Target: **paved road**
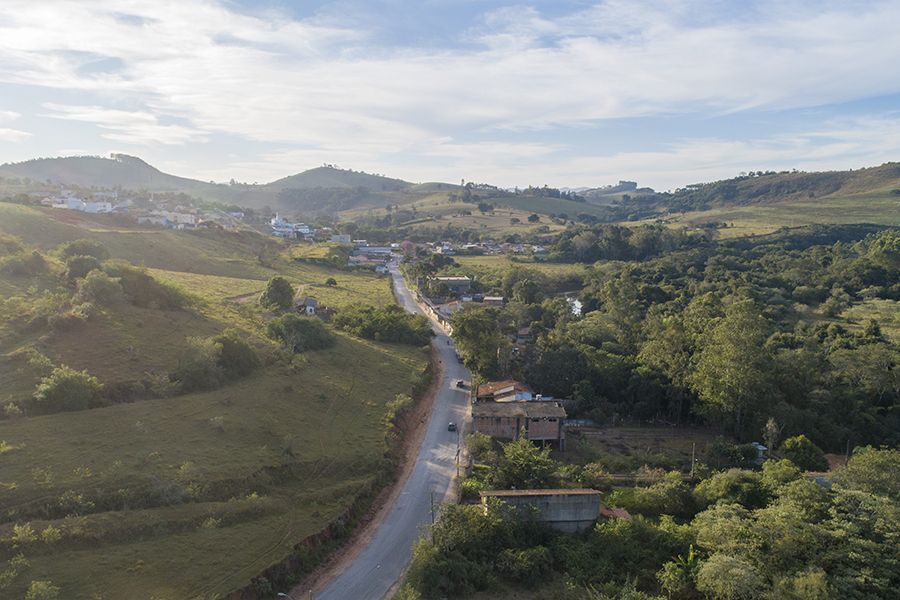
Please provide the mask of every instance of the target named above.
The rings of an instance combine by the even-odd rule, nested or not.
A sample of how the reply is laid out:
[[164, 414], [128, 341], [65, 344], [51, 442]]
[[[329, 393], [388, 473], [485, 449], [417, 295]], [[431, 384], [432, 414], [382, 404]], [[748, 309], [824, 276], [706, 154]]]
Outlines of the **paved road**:
[[[457, 361], [451, 339], [435, 326], [436, 337], [433, 343], [443, 364], [443, 377], [413, 469], [394, 505], [367, 545], [346, 569], [315, 596], [316, 600], [381, 600], [400, 577], [411, 558], [412, 545], [422, 534], [423, 526], [431, 522], [431, 504], [433, 495], [435, 505], [452, 499], [451, 483], [456, 474], [456, 454], [460, 439], [456, 433], [448, 431], [448, 422], [460, 424], [464, 421], [467, 408], [468, 392], [455, 387], [456, 379], [470, 380], [470, 373]], [[392, 265], [391, 270], [396, 292], [403, 307], [410, 312], [422, 314], [396, 266]]]

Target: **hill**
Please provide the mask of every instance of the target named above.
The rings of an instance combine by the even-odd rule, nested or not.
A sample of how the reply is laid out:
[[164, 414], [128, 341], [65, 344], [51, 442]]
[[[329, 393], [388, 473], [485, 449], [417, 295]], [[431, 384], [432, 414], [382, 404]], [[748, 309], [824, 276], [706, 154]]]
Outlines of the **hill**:
[[109, 158], [90, 156], [43, 158], [0, 165], [0, 177], [9, 178], [27, 178], [41, 183], [46, 182], [83, 187], [142, 189], [157, 191], [179, 191], [190, 192], [205, 191], [218, 186], [197, 180], [167, 174], [148, 164], [139, 158], [122, 154], [114, 154]]
[[[329, 330], [333, 346], [293, 355], [266, 335], [273, 314], [253, 302], [272, 275], [282, 275], [298, 290], [333, 308], [393, 302], [388, 280], [370, 272], [349, 272], [292, 258], [289, 246], [252, 232], [154, 230], [117, 225], [111, 217], [91, 214], [76, 222], [64, 211], [0, 203], [0, 546], [0, 598], [22, 598], [30, 580], [51, 580], [65, 598], [217, 598], [248, 584], [252, 578], [290, 554], [294, 545], [339, 520], [351, 519], [385, 475], [383, 416], [387, 402], [413, 388], [427, 360], [419, 348], [370, 342]], [[182, 374], [230, 330], [253, 349], [260, 361], [250, 373], [187, 387]], [[39, 407], [34, 395], [43, 378], [63, 367], [87, 371], [104, 386], [89, 406], [65, 406], [62, 412]], [[68, 275], [59, 246], [77, 239], [88, 252], [101, 246], [107, 290], [122, 284], [126, 296], [84, 296], [85, 279]], [[157, 297], [181, 299], [178, 303], [140, 302], [122, 283], [126, 273]]]
[[376, 192], [391, 191], [399, 191], [409, 188], [412, 184], [403, 180], [359, 171], [348, 170], [326, 165], [301, 172], [269, 183], [265, 187], [279, 190], [288, 189], [312, 189], [316, 188], [337, 189], [363, 189]]
[[886, 163], [880, 166], [856, 170], [817, 172], [757, 172], [726, 180], [690, 185], [673, 193], [658, 194], [657, 199], [661, 205], [674, 210], [703, 210], [716, 207], [775, 203], [796, 200], [806, 200], [825, 197], [900, 194], [900, 163]]

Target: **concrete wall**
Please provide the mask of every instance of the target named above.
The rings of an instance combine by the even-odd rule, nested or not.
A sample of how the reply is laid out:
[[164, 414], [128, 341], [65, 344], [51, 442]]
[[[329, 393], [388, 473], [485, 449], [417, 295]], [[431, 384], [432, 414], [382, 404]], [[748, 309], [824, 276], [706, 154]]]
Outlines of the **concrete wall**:
[[[498, 498], [510, 505], [526, 511], [535, 509], [537, 520], [561, 532], [572, 533], [583, 531], [593, 526], [600, 514], [601, 501], [599, 491], [595, 494], [563, 494], [545, 495], [502, 496]], [[485, 503], [486, 497], [481, 501]]]

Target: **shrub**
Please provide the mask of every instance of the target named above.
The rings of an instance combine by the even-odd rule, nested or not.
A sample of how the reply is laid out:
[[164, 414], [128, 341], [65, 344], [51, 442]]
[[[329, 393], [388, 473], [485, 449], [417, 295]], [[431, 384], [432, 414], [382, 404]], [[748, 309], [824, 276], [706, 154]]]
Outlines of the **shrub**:
[[828, 463], [822, 450], [811, 441], [804, 434], [785, 439], [780, 448], [780, 454], [785, 458], [789, 460], [802, 470], [813, 471], [824, 471], [828, 469]]
[[69, 257], [66, 261], [66, 269], [65, 276], [71, 282], [84, 277], [93, 270], [102, 268], [99, 260], [92, 256], [84, 256], [78, 255]]
[[58, 600], [60, 589], [56, 586], [52, 585], [52, 582], [48, 580], [40, 580], [36, 581], [32, 581], [25, 595], [24, 600]]
[[696, 496], [709, 505], [719, 502], [736, 503], [748, 508], [758, 508], [764, 506], [768, 498], [768, 494], [762, 485], [760, 476], [754, 472], [738, 469], [731, 469], [716, 474], [699, 483], [695, 489]]
[[336, 315], [333, 320], [335, 327], [366, 339], [371, 339], [384, 342], [403, 343], [413, 345], [423, 345], [428, 344], [433, 334], [427, 319], [419, 315], [411, 315], [395, 304], [382, 308], [377, 308], [372, 306], [354, 307], [347, 308]]
[[172, 380], [179, 382], [183, 392], [214, 389], [220, 385], [224, 378], [224, 373], [219, 364], [219, 360], [222, 346], [213, 339], [192, 337], [187, 339], [186, 348], [180, 353], [178, 365], [171, 375]]
[[102, 244], [96, 241], [87, 239], [78, 239], [63, 244], [58, 248], [58, 252], [61, 258], [66, 259], [76, 256], [91, 256], [100, 261], [105, 260], [109, 258], [109, 252]]
[[602, 463], [593, 462], [585, 465], [582, 469], [580, 474], [579, 481], [585, 487], [601, 490], [606, 490], [610, 488], [612, 484], [612, 479]]
[[106, 265], [104, 270], [112, 277], [118, 277], [126, 297], [134, 306], [164, 310], [176, 310], [185, 306], [189, 303], [186, 295], [179, 288], [157, 281], [144, 270], [124, 262], [117, 261]]
[[268, 282], [266, 288], [262, 293], [259, 299], [261, 305], [268, 308], [286, 310], [292, 307], [294, 295], [294, 289], [286, 279], [279, 276], [271, 278]]
[[227, 378], [238, 378], [247, 376], [260, 366], [261, 362], [254, 348], [242, 338], [237, 330], [226, 330], [223, 334], [213, 337], [213, 341], [220, 346], [217, 363]]
[[320, 321], [290, 313], [272, 320], [267, 327], [269, 336], [278, 340], [288, 349], [296, 353], [312, 350], [324, 349], [334, 344], [333, 336]]
[[102, 405], [103, 401], [102, 393], [103, 385], [94, 377], [84, 371], [77, 371], [64, 365], [53, 369], [49, 376], [43, 378], [38, 385], [32, 399], [32, 406], [36, 412], [45, 413], [82, 410]]
[[331, 287], [337, 286], [337, 280], [332, 277], [326, 278], [325, 285]]
[[24, 252], [20, 252], [6, 257], [0, 258], [0, 272], [10, 275], [22, 277], [36, 275], [46, 270], [46, 263], [42, 255], [35, 251], [30, 253]]
[[15, 254], [22, 251], [23, 247], [19, 239], [14, 236], [0, 233], [0, 254], [4, 255]]
[[19, 406], [13, 402], [8, 402], [3, 408], [4, 413], [6, 417], [12, 419], [17, 418], [22, 416], [23, 412]]
[[526, 585], [533, 585], [537, 583], [550, 573], [553, 562], [551, 552], [545, 546], [536, 546], [531, 548], [515, 549], [508, 548], [500, 552], [497, 562], [497, 570], [514, 582], [522, 583]]
[[11, 542], [16, 546], [23, 544], [28, 544], [37, 541], [37, 536], [30, 523], [25, 523], [20, 525], [16, 523], [13, 527], [13, 531], [11, 537]]
[[73, 303], [92, 303], [104, 306], [108, 306], [116, 304], [124, 300], [124, 291], [120, 283], [103, 272], [94, 270], [90, 272], [81, 280], [77, 283], [77, 290], [73, 298]]

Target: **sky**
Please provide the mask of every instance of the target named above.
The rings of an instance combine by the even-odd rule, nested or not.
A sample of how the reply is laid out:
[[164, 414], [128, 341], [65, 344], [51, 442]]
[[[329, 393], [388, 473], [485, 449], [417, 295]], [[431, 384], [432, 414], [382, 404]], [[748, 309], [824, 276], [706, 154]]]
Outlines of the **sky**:
[[3, 0], [0, 4], [0, 163], [39, 157], [125, 153], [138, 156], [168, 173], [214, 181], [266, 182], [326, 163], [416, 181], [473, 181], [505, 186], [595, 187], [629, 179], [662, 190], [758, 170], [820, 170], [858, 168], [900, 159], [900, 1], [829, 0], [560, 0], [514, 3], [489, 0], [89, 0]]

